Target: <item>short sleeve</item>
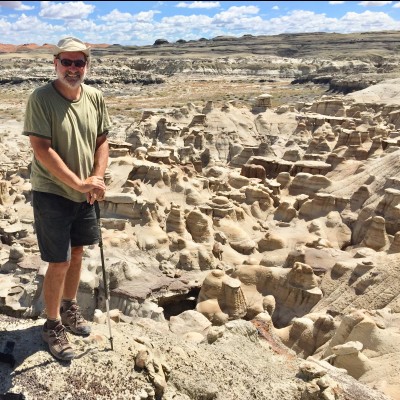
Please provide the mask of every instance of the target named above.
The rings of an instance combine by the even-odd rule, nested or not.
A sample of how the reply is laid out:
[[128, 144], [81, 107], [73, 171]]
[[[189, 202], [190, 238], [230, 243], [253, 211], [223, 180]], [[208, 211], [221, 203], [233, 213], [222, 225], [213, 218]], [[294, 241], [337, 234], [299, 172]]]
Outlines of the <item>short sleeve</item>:
[[103, 134], [108, 134], [110, 129], [111, 129], [111, 124], [107, 108], [103, 96], [101, 96], [100, 103], [100, 111], [99, 115], [100, 115], [98, 131], [98, 136], [100, 136]]
[[51, 139], [52, 136], [51, 131], [51, 119], [47, 108], [44, 99], [35, 91], [29, 96], [27, 104], [25, 114], [23, 131], [22, 133], [27, 136], [32, 135]]

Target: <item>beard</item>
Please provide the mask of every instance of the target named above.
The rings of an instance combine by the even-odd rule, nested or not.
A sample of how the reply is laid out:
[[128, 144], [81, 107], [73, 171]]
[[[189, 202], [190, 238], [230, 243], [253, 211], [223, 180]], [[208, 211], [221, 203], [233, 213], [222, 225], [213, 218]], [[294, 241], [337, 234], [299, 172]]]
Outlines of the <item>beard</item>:
[[62, 73], [62, 72], [58, 70], [57, 73], [57, 77], [60, 82], [66, 86], [72, 89], [79, 87], [84, 80], [86, 76], [86, 72], [77, 72], [73, 73], [69, 72]]

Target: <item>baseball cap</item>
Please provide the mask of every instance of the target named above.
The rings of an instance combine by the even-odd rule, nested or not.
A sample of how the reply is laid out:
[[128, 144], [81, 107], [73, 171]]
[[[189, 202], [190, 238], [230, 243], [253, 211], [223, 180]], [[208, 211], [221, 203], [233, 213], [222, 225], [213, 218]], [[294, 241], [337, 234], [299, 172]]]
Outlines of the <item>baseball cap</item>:
[[90, 46], [86, 46], [86, 44], [80, 40], [76, 38], [72, 37], [67, 37], [60, 40], [57, 45], [54, 49], [54, 56], [56, 56], [61, 53], [64, 52], [81, 52], [85, 54], [88, 58], [90, 55]]

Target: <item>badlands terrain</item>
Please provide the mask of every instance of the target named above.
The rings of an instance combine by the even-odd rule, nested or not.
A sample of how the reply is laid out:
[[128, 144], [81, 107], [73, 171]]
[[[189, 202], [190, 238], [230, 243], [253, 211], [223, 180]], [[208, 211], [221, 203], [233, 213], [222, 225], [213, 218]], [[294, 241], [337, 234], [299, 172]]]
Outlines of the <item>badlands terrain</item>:
[[33, 222], [29, 169], [32, 155], [27, 138], [21, 135], [26, 98], [34, 88], [54, 78], [50, 45], [0, 45], [0, 241], [0, 399], [189, 399], [345, 400], [400, 399], [400, 76], [400, 32], [377, 32], [347, 35], [318, 33], [293, 35], [226, 37], [169, 43], [164, 39], [151, 46], [94, 45], [87, 83], [103, 90], [113, 123], [109, 166], [106, 174], [107, 196], [100, 206], [107, 278], [110, 294], [112, 342], [107, 320], [99, 246], [87, 247], [78, 299], [86, 317], [92, 322], [93, 332], [87, 339], [69, 335], [78, 355], [71, 363], [59, 363], [47, 351], [39, 336], [45, 315], [41, 292], [46, 266], [39, 257]]

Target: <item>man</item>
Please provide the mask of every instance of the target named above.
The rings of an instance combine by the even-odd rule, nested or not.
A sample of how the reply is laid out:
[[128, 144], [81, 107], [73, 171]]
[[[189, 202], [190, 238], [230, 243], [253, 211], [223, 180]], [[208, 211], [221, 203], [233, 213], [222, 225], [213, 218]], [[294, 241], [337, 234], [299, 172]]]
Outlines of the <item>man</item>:
[[27, 104], [23, 134], [29, 136], [34, 155], [31, 168], [32, 200], [37, 238], [42, 259], [49, 263], [44, 282], [44, 299], [47, 317], [42, 333], [43, 340], [48, 344], [50, 352], [59, 360], [71, 360], [74, 356], [65, 328], [79, 335], [90, 335], [90, 325], [83, 318], [76, 300], [81, 270], [83, 246], [99, 243], [99, 234], [94, 205], [95, 200], [103, 200], [105, 192], [104, 174], [108, 163], [108, 145], [107, 138], [110, 122], [103, 97], [100, 91], [83, 84], [90, 57], [90, 48], [77, 38], [68, 37], [61, 40], [55, 48], [54, 55], [54, 66], [57, 77], [54, 81], [36, 89], [30, 96]]

